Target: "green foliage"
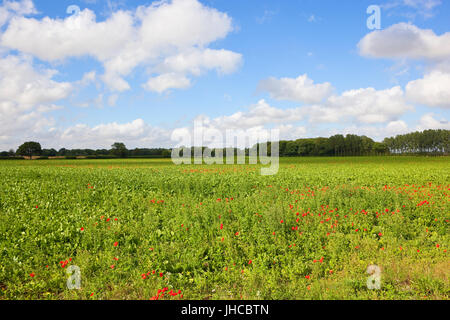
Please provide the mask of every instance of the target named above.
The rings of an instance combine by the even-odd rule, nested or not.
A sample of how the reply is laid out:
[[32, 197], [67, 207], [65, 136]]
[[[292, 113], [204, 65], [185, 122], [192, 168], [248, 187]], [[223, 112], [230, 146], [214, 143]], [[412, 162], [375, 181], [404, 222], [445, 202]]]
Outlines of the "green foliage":
[[40, 155], [42, 151], [41, 146], [38, 142], [26, 142], [20, 146], [19, 147], [16, 153], [19, 155], [26, 156], [30, 158], [30, 159], [35, 155]]
[[413, 154], [425, 154], [429, 153], [440, 154], [448, 154], [450, 151], [450, 130], [426, 130], [422, 132], [415, 132], [397, 136], [392, 138], [386, 138], [383, 143], [390, 149], [392, 153]]
[[118, 157], [123, 158], [127, 157], [128, 153], [128, 151], [124, 143], [121, 143], [117, 142], [112, 145], [111, 154]]
[[[168, 160], [117, 159], [113, 160], [82, 160], [4, 161], [0, 167], [0, 299], [148, 299], [155, 296], [159, 289], [181, 290], [184, 299], [332, 299], [446, 299], [450, 296], [448, 248], [450, 243], [448, 190], [449, 186], [449, 159], [417, 157], [363, 157], [359, 158], [282, 158], [279, 174], [272, 176], [260, 176], [260, 165], [196, 166], [175, 166]], [[374, 263], [382, 269], [381, 290], [368, 290], [366, 267]], [[67, 290], [67, 267], [75, 265], [81, 268], [81, 290]], [[162, 299], [181, 299], [167, 294]]]

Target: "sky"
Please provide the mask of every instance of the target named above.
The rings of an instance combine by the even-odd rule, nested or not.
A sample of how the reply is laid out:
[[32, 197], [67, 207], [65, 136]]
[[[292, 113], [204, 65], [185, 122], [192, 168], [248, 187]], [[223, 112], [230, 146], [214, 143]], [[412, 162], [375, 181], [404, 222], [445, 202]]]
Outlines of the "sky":
[[[172, 147], [180, 143], [175, 138], [192, 133], [194, 123], [201, 121], [201, 127], [206, 130], [230, 131], [234, 134], [260, 134], [277, 128], [281, 139], [295, 139], [353, 133], [381, 141], [386, 137], [418, 130], [450, 128], [450, 1], [440, 0], [339, 0], [175, 0], [169, 1], [107, 0], [19, 0], [4, 0], [0, 6], [0, 150], [16, 149], [24, 141], [39, 141], [43, 148], [108, 148], [115, 142], [124, 142], [128, 148]], [[380, 10], [380, 29], [374, 28], [373, 12], [366, 9], [375, 4]]]

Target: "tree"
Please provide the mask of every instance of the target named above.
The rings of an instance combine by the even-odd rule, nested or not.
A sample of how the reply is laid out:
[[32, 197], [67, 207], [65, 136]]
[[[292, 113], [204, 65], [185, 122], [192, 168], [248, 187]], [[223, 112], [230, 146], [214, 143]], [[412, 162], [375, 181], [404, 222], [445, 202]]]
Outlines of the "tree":
[[334, 150], [334, 155], [337, 156], [342, 155], [344, 151], [345, 143], [345, 139], [343, 135], [336, 135], [329, 138], [330, 144], [330, 145]]
[[16, 153], [19, 155], [24, 156], [28, 156], [30, 159], [31, 160], [34, 154], [35, 155], [40, 155], [42, 151], [41, 145], [37, 142], [25, 142], [25, 143], [21, 145], [18, 149]]
[[124, 143], [117, 142], [113, 144], [112, 147], [111, 153], [114, 155], [118, 157], [123, 158], [127, 157], [128, 153], [128, 151]]
[[389, 149], [384, 143], [375, 142], [373, 146], [373, 149], [376, 155], [380, 155], [388, 153]]
[[42, 152], [42, 156], [51, 157], [53, 157], [57, 155], [57, 151], [56, 150], [52, 148], [53, 149], [43, 149]]

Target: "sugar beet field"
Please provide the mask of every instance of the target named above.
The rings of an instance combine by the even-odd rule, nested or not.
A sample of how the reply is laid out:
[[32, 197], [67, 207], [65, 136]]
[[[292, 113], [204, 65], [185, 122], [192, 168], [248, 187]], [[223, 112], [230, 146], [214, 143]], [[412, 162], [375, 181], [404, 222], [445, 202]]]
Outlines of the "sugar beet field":
[[446, 157], [357, 157], [353, 158], [283, 158], [277, 176], [262, 176], [257, 165], [201, 166], [174, 166], [170, 160], [71, 160], [1, 161], [0, 167], [0, 299], [121, 299], [166, 300], [243, 299], [449, 299], [450, 191], [450, 159]]

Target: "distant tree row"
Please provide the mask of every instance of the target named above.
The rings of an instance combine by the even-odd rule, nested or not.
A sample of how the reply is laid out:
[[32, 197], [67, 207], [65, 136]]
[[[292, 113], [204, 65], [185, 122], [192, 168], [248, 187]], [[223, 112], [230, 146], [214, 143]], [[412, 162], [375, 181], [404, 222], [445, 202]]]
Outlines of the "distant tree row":
[[40, 143], [36, 142], [26, 142], [20, 146], [16, 151], [12, 150], [0, 152], [0, 158], [7, 158], [24, 157], [28, 158], [37, 157], [44, 158], [55, 157], [76, 158], [74, 157], [97, 158], [125, 158], [130, 157], [137, 158], [141, 157], [156, 158], [167, 158], [171, 156], [171, 150], [159, 148], [147, 149], [148, 148], [142, 149], [137, 148], [132, 150], [127, 149], [124, 143], [117, 142], [112, 145], [110, 149], [70, 149], [62, 148], [57, 151], [56, 149], [42, 149]]
[[396, 154], [448, 154], [450, 150], [450, 130], [426, 130], [422, 132], [415, 132], [397, 136], [392, 138], [386, 138], [383, 143], [388, 147], [391, 153]]
[[349, 134], [345, 136], [341, 135], [336, 135], [329, 138], [300, 139], [293, 141], [280, 141], [279, 150], [281, 156], [348, 156], [371, 155], [383, 155], [390, 152], [385, 144], [376, 142], [369, 137]]
[[[283, 157], [306, 156], [353, 156], [399, 154], [449, 154], [450, 148], [450, 130], [438, 130], [426, 130], [422, 132], [415, 132], [385, 139], [381, 142], [376, 142], [370, 138], [353, 134], [343, 135], [335, 135], [329, 138], [300, 139], [293, 141], [279, 141], [279, 154]], [[16, 152], [12, 150], [0, 152], [0, 159], [13, 158], [19, 156], [23, 156], [31, 159], [34, 155], [42, 158], [55, 157], [72, 158], [76, 157], [97, 158], [106, 158], [110, 157], [123, 158], [131, 157], [136, 158], [170, 158], [172, 149], [154, 148], [137, 148], [129, 151], [123, 142], [114, 143], [109, 150], [105, 149], [67, 149], [63, 148], [59, 150], [51, 149], [42, 149], [38, 142], [27, 142], [18, 147]], [[250, 150], [245, 148], [245, 154], [250, 155]], [[205, 151], [207, 147], [198, 147]], [[223, 154], [226, 155], [226, 149], [223, 149]], [[195, 148], [191, 148], [192, 156]], [[258, 144], [252, 148], [259, 148]], [[270, 142], [268, 148], [270, 155]], [[235, 155], [238, 149], [234, 149]], [[216, 154], [213, 149], [212, 155]]]
[[415, 132], [390, 138], [386, 138], [383, 142], [377, 142], [365, 136], [359, 136], [352, 134], [344, 135], [336, 135], [328, 138], [301, 139], [293, 141], [280, 141], [280, 156], [353, 156], [376, 155], [399, 154], [449, 154], [450, 148], [450, 130], [439, 130], [426, 130], [422, 132]]

